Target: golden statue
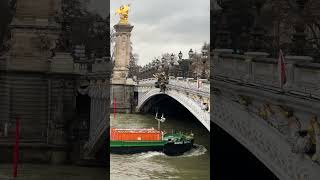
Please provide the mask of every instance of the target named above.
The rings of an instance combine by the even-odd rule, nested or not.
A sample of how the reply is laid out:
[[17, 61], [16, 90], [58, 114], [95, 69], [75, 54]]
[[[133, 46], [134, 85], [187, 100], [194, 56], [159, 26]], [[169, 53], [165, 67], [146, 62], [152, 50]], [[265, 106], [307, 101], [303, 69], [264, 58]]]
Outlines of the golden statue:
[[120, 18], [120, 19], [119, 23], [122, 24], [128, 24], [128, 14], [130, 7], [130, 5], [124, 5], [120, 6], [120, 8], [116, 10], [116, 14], [119, 14]]

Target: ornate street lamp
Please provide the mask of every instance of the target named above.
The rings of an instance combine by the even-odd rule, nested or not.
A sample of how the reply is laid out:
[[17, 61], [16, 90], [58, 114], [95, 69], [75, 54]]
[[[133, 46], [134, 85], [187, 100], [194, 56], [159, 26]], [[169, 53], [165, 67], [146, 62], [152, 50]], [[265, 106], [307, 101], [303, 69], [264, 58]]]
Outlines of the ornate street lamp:
[[202, 56], [203, 58], [207, 58], [207, 56], [208, 50], [206, 49], [202, 49], [201, 53], [202, 51]]
[[222, 0], [224, 1], [219, 1], [217, 2], [221, 9], [215, 13], [215, 15], [218, 20], [216, 24], [217, 24], [217, 30], [215, 33], [215, 37], [214, 47], [220, 49], [227, 49], [231, 48], [231, 34], [230, 30], [228, 26], [228, 18], [230, 15], [232, 11], [231, 4], [232, 6], [232, 0]]
[[160, 60], [158, 59], [155, 60], [157, 67], [160, 63]]
[[171, 58], [170, 61], [170, 65], [173, 66], [174, 64], [174, 54], [172, 53], [170, 57]]
[[205, 69], [206, 69], [205, 65], [207, 60], [208, 55], [206, 54], [208, 54], [208, 50], [206, 49], [202, 49], [202, 64], [203, 62], [202, 67], [203, 65], [202, 69], [203, 67], [201, 78], [205, 79], [206, 77]]
[[261, 24], [261, 9], [265, 3], [267, 1], [265, 0], [253, 0], [253, 4], [255, 11], [255, 15], [254, 24], [250, 34], [251, 34], [251, 39], [249, 42], [249, 50], [252, 51], [258, 51], [262, 52], [264, 51], [266, 47], [265, 40], [265, 30]]
[[193, 54], [194, 54], [192, 49], [190, 49], [188, 53], [189, 57], [190, 60], [193, 56]]
[[180, 51], [178, 55], [180, 61], [181, 60], [182, 60], [183, 55], [181, 51]]
[[181, 51], [178, 53], [178, 55], [179, 61], [178, 59], [179, 67], [179, 74], [178, 72], [179, 76], [182, 76], [183, 72], [182, 74], [182, 68], [183, 64], [182, 59], [183, 55]]
[[161, 59], [162, 64], [163, 63], [165, 63], [165, 58], [163, 56]]
[[172, 53], [170, 57], [171, 57], [171, 61], [175, 60], [174, 59], [174, 54]]
[[170, 76], [174, 76], [174, 54], [172, 53], [170, 57], [170, 63], [168, 64], [170, 64], [169, 68], [169, 72]]
[[302, 13], [305, 6], [307, 2], [307, 0], [296, 0], [296, 2], [298, 6], [297, 8], [298, 12], [300, 12], [294, 23], [294, 27], [295, 31], [292, 36], [292, 44], [290, 48], [290, 52], [294, 55], [302, 56], [305, 55], [306, 51], [308, 48], [306, 44], [306, 36], [307, 36], [305, 32], [306, 27], [306, 23], [304, 21], [302, 17], [303, 15]]

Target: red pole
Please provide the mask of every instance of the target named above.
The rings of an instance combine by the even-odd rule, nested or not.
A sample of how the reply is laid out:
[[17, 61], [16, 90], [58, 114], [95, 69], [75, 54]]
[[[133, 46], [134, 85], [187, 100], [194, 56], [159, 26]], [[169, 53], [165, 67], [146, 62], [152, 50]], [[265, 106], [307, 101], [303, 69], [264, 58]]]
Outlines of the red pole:
[[116, 118], [116, 97], [114, 97], [114, 118]]
[[14, 149], [13, 162], [13, 176], [14, 178], [17, 177], [17, 169], [19, 158], [19, 144], [20, 128], [20, 119], [18, 118], [16, 118], [16, 124], [15, 141]]

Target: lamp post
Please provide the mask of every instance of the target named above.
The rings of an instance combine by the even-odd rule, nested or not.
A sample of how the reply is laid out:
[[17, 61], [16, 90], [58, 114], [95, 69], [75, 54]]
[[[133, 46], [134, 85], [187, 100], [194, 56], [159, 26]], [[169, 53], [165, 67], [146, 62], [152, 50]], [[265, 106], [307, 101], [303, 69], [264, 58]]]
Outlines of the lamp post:
[[206, 71], [205, 73], [206, 68], [207, 67], [205, 67], [208, 55], [206, 54], [208, 54], [208, 50], [206, 49], [202, 49], [202, 67], [203, 65], [202, 69], [203, 67], [201, 78], [205, 79], [206, 77]]
[[194, 54], [193, 50], [191, 48], [188, 53], [189, 57], [189, 59], [192, 59]]
[[[193, 62], [194, 53], [192, 49], [190, 49], [188, 53], [189, 57], [189, 64], [190, 66]], [[189, 66], [189, 75], [190, 75], [194, 74], [193, 70], [195, 69], [191, 69]]]
[[181, 51], [180, 51], [178, 55], [180, 61], [181, 60], [182, 60], [183, 55]]
[[174, 72], [174, 54], [172, 53], [170, 57], [170, 63], [169, 72], [170, 76], [173, 76], [174, 74], [173, 70]]
[[305, 55], [307, 48], [306, 40], [306, 36], [307, 36], [305, 32], [306, 28], [306, 23], [304, 22], [303, 15], [304, 8], [307, 2], [307, 0], [296, 0], [297, 8], [298, 12], [300, 12], [294, 23], [294, 28], [295, 32], [292, 35], [292, 44], [290, 48], [290, 52], [294, 55], [301, 56]]
[[164, 71], [166, 75], [168, 73], [167, 70], [167, 65], [166, 60], [163, 56], [161, 59], [161, 70], [163, 73]]
[[183, 67], [183, 64], [182, 59], [183, 55], [181, 51], [178, 53], [178, 55], [179, 61], [178, 59], [179, 67], [179, 76], [183, 76], [182, 65]]

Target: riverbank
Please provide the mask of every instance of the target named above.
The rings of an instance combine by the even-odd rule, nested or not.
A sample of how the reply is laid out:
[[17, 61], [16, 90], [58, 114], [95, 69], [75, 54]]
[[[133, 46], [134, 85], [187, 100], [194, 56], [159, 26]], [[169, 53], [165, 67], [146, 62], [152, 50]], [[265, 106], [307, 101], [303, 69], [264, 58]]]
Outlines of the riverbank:
[[[107, 168], [91, 167], [82, 167], [70, 165], [63, 165], [55, 166], [57, 165], [34, 164], [20, 164], [18, 167], [18, 177], [14, 180], [86, 180], [90, 179], [99, 180], [105, 180], [109, 179], [109, 172]], [[0, 164], [0, 180], [11, 180], [12, 174], [12, 164]]]

